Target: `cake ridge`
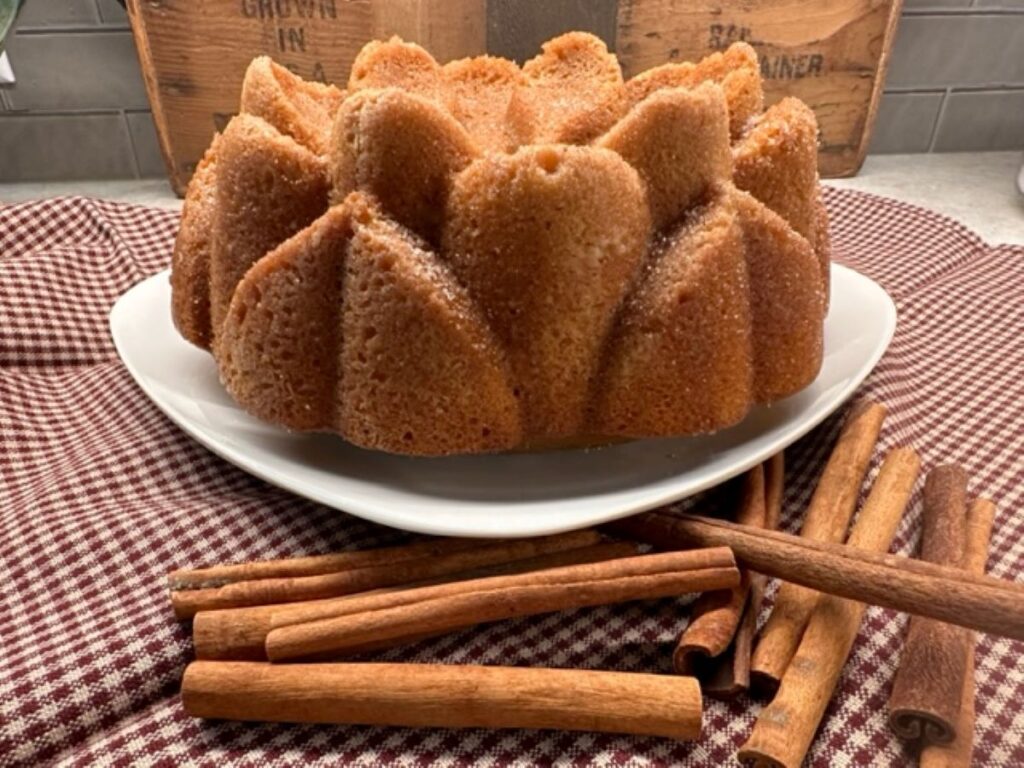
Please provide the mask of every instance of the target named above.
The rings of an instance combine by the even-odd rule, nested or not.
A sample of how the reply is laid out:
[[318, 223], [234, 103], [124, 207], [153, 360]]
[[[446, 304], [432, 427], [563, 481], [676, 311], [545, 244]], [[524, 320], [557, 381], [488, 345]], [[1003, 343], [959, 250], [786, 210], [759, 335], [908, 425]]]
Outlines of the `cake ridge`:
[[[425, 49], [397, 38], [369, 43], [356, 59], [345, 93], [326, 85], [306, 88], [300, 79], [262, 56], [247, 71], [243, 110], [214, 142], [189, 189], [171, 275], [174, 321], [187, 339], [214, 352], [229, 390], [248, 410], [289, 428], [332, 430], [366, 448], [426, 455], [504, 450], [536, 445], [713, 431], [739, 421], [755, 403], [775, 401], [808, 385], [820, 366], [829, 248], [816, 168], [814, 116], [802, 103], [787, 99], [765, 111], [756, 54], [743, 43], [695, 64], [668, 64], [624, 81], [617, 61], [600, 40], [582, 32], [551, 39], [524, 67], [490, 55], [440, 64]], [[271, 399], [302, 401], [304, 382], [265, 346], [277, 331], [251, 339], [227, 306], [242, 295], [280, 306], [273, 313], [316, 335], [326, 322], [336, 329], [322, 345], [335, 367], [314, 363], [298, 337], [293, 345], [307, 370], [318, 370], [318, 405], [292, 411]], [[322, 281], [351, 285], [351, 269], [370, 276], [383, 314], [344, 287], [292, 303], [280, 280], [306, 273], [281, 269], [282, 252]], [[260, 197], [240, 188], [239, 178], [296, 190]], [[356, 354], [367, 327], [388, 329], [361, 356]], [[244, 350], [248, 366], [243, 377], [232, 367]], [[328, 256], [318, 232], [348, 233], [331, 238]], [[418, 342], [403, 346], [395, 328]]]

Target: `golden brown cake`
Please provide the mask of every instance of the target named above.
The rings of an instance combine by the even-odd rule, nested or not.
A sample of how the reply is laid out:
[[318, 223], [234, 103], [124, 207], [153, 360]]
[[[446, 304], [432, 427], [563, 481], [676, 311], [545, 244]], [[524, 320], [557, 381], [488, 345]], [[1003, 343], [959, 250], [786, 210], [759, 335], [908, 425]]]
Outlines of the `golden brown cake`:
[[572, 33], [553, 39], [526, 65], [486, 56], [439, 65], [423, 48], [396, 39], [368, 44], [357, 58], [345, 90], [303, 81], [264, 57], [254, 60], [244, 82], [241, 112], [213, 142], [190, 184], [172, 261], [172, 313], [182, 336], [213, 353], [226, 389], [248, 412], [292, 430], [335, 432], [361, 447], [414, 455], [474, 453], [710, 432], [740, 422], [754, 405], [773, 402], [807, 387], [819, 371], [828, 288], [829, 240], [817, 174], [815, 118], [804, 104], [791, 98], [765, 109], [756, 54], [742, 42], [697, 63], [665, 64], [624, 82], [617, 60], [593, 35]]

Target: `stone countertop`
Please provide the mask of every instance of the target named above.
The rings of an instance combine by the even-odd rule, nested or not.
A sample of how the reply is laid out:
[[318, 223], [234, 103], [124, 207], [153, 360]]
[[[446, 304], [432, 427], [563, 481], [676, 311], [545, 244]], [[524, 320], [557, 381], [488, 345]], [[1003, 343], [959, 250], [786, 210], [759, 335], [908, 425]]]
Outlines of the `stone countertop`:
[[851, 178], [825, 180], [827, 184], [840, 188], [861, 190], [900, 200], [939, 212], [962, 223], [991, 244], [1006, 243], [1024, 245], [1024, 198], [1017, 188], [1017, 179], [1024, 157], [1020, 152], [987, 152], [983, 153], [948, 153], [869, 156], [858, 175]]
[[[865, 191], [901, 200], [937, 211], [961, 222], [991, 243], [1024, 244], [1024, 198], [1016, 190], [1016, 179], [1021, 167], [1022, 155], [1017, 152], [869, 155], [859, 174], [854, 178], [826, 180], [827, 185]], [[143, 180], [53, 182], [0, 184], [0, 202], [7, 203], [64, 195], [84, 195], [178, 210], [182, 205], [162, 178]]]

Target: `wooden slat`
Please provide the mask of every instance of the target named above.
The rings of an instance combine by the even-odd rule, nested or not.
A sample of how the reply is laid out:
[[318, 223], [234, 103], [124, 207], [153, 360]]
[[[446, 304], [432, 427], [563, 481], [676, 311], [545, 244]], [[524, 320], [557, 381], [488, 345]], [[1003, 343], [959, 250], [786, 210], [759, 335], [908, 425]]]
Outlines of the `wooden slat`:
[[486, 0], [376, 0], [373, 4], [373, 37], [384, 39], [396, 34], [408, 41], [415, 42], [427, 48], [436, 59], [442, 63], [456, 59], [479, 55], [486, 52]]

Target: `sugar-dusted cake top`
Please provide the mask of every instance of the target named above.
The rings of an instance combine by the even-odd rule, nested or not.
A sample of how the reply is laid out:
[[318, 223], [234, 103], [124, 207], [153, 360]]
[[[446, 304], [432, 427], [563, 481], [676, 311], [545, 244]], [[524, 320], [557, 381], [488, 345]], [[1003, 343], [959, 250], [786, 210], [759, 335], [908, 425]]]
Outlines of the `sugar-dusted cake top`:
[[241, 112], [213, 143], [189, 190], [172, 273], [175, 321], [186, 338], [213, 351], [227, 388], [248, 411], [291, 428], [335, 431], [359, 445], [404, 453], [444, 454], [710, 431], [739, 421], [755, 403], [774, 401], [807, 385], [819, 369], [828, 266], [827, 227], [817, 185], [815, 116], [804, 104], [789, 98], [766, 110], [754, 50], [742, 43], [697, 63], [667, 64], [625, 81], [615, 57], [595, 36], [572, 32], [546, 43], [540, 55], [522, 65], [488, 56], [439, 64], [421, 47], [396, 39], [368, 44], [356, 59], [346, 89], [304, 82], [264, 57], [254, 60], [244, 81]]

